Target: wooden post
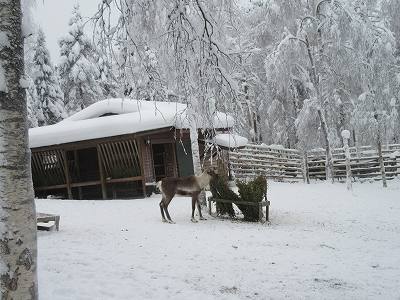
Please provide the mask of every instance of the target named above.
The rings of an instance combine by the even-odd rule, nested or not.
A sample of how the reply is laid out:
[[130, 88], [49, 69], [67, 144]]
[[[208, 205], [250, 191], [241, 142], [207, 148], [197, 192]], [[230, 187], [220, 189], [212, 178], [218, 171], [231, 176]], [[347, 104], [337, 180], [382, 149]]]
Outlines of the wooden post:
[[345, 154], [346, 174], [346, 182], [347, 188], [348, 190], [352, 190], [352, 176], [350, 160], [350, 151], [349, 146], [350, 132], [347, 130], [343, 130], [341, 133], [343, 140], [344, 150]]
[[305, 180], [307, 184], [310, 184], [309, 167], [308, 164], [308, 155], [307, 151], [304, 151], [304, 172]]
[[106, 182], [104, 174], [103, 161], [103, 156], [101, 152], [101, 149], [99, 145], [96, 146], [98, 157], [98, 161], [100, 176], [102, 192], [103, 201], [107, 199], [107, 191]]
[[66, 180], [67, 190], [68, 194], [68, 198], [71, 199], [73, 198], [72, 193], [71, 185], [71, 181], [69, 173], [69, 168], [68, 164], [67, 155], [65, 150], [62, 150], [62, 154], [64, 167], [64, 172]]
[[386, 172], [384, 164], [384, 160], [382, 152], [382, 145], [380, 137], [378, 137], [378, 158], [380, 166], [380, 171], [381, 171], [383, 187], [385, 188], [387, 187]]
[[[264, 200], [266, 203], [266, 210], [265, 214], [266, 222], [268, 222], [269, 218], [269, 202], [267, 197], [268, 189], [268, 182], [266, 177], [265, 179], [265, 191]], [[262, 213], [262, 206], [260, 208]]]
[[137, 138], [135, 142], [140, 144], [137, 147], [139, 151], [138, 152], [140, 160], [140, 166], [142, 179], [143, 197], [146, 197], [146, 186], [144, 169], [144, 165], [145, 161], [144, 162], [144, 157], [143, 153], [145, 149], [142, 147], [146, 147], [146, 145], [141, 138]]
[[[78, 155], [77, 150], [74, 150], [74, 158], [77, 171], [77, 174], [79, 179], [78, 183], [81, 180], [80, 175], [79, 156], [78, 158]], [[82, 189], [80, 185], [78, 188], [78, 192], [79, 198], [81, 201], [83, 197], [82, 196]]]
[[176, 143], [171, 143], [173, 160], [173, 166], [174, 164], [173, 169], [174, 171], [173, 172], [175, 177], [178, 177], [178, 169], [176, 153]]

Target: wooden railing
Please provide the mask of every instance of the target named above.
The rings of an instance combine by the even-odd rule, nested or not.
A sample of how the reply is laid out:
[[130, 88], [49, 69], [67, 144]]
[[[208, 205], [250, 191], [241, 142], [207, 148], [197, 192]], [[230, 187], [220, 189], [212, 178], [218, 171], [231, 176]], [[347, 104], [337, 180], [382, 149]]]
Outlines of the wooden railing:
[[[324, 180], [326, 177], [326, 172], [325, 165], [326, 161], [324, 149], [318, 149], [310, 151], [306, 154], [295, 149], [287, 149], [275, 147], [256, 145], [249, 145], [244, 148], [239, 150], [230, 152], [230, 163], [231, 169], [237, 179], [241, 180], [253, 178], [259, 175], [264, 175], [276, 181], [285, 181], [292, 182], [305, 180], [307, 171], [310, 179], [319, 179]], [[361, 180], [368, 179], [373, 179], [380, 180], [382, 177], [377, 150], [370, 146], [357, 148], [350, 148], [350, 162], [353, 179]], [[400, 144], [383, 146], [382, 155], [387, 179], [391, 179], [400, 175]], [[333, 149], [334, 175], [335, 180], [344, 182], [346, 175], [345, 156], [343, 148]]]
[[[66, 195], [72, 199], [74, 188], [80, 200], [84, 195], [83, 188], [87, 188], [96, 187], [96, 195], [101, 189], [102, 199], [116, 198], [116, 189], [123, 190], [115, 186], [130, 183], [137, 183], [142, 185], [141, 189], [137, 188], [138, 191], [145, 190], [145, 186], [141, 154], [136, 140], [132, 138], [118, 141], [112, 141], [106, 140], [89, 149], [93, 149], [93, 153], [95, 157], [90, 157], [91, 162], [98, 165], [96, 166], [91, 165], [83, 167], [86, 160], [79, 161], [78, 156], [79, 151], [88, 150], [85, 148], [63, 149], [61, 145], [59, 149], [53, 149], [37, 151], [32, 151], [32, 174], [35, 192], [42, 192], [58, 190], [66, 190]], [[67, 158], [67, 151], [73, 151], [74, 156], [72, 160]]]
[[249, 178], [253, 178], [259, 175], [264, 175], [278, 181], [296, 181], [303, 180], [303, 176], [302, 165], [303, 159], [300, 152], [298, 150], [278, 148], [249, 144], [249, 145], [242, 149], [230, 152], [230, 165], [235, 177], [240, 180]]
[[[379, 160], [378, 151], [370, 146], [365, 146], [358, 149], [354, 147], [350, 148], [350, 164], [353, 178], [361, 179], [375, 179], [380, 180], [382, 177]], [[400, 175], [400, 144], [395, 144], [393, 145], [383, 146], [382, 152], [382, 156], [385, 168], [386, 177], [390, 179]], [[308, 153], [308, 163], [307, 165], [310, 179], [326, 179], [325, 166], [326, 161], [325, 156], [325, 150], [321, 149], [313, 150]], [[334, 173], [334, 178], [340, 181], [344, 180], [346, 176], [345, 156], [343, 148], [333, 149]]]

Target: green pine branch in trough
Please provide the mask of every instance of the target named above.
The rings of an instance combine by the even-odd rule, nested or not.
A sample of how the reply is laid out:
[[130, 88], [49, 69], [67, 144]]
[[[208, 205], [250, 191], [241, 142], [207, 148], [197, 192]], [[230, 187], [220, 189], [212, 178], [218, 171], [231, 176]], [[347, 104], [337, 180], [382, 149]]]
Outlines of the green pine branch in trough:
[[[238, 190], [240, 198], [240, 201], [259, 203], [263, 200], [267, 190], [266, 178], [263, 176], [259, 176], [252, 181], [248, 182], [237, 181]], [[260, 216], [260, 212], [258, 207], [254, 206], [239, 204], [235, 203], [244, 215], [244, 220], [254, 222], [261, 220], [262, 216]]]
[[[210, 182], [210, 189], [213, 197], [217, 199], [226, 199], [240, 201], [239, 196], [229, 188], [226, 178], [219, 176], [213, 176]], [[216, 202], [216, 208], [218, 215], [224, 215], [226, 214], [231, 217], [235, 217], [235, 212], [231, 203], [224, 203]]]
[[242, 204], [239, 202], [247, 202], [258, 203], [263, 201], [267, 191], [267, 182], [265, 176], [260, 176], [249, 182], [237, 181], [239, 195], [230, 189], [226, 178], [222, 176], [214, 176], [210, 182], [210, 188], [213, 198], [220, 199], [230, 200], [234, 203], [226, 203], [216, 202], [216, 207], [218, 215], [227, 215], [231, 217], [235, 217], [235, 212], [232, 204], [236, 205], [242, 213], [245, 221], [255, 222], [262, 219], [262, 215], [260, 216], [259, 206], [255, 206]]

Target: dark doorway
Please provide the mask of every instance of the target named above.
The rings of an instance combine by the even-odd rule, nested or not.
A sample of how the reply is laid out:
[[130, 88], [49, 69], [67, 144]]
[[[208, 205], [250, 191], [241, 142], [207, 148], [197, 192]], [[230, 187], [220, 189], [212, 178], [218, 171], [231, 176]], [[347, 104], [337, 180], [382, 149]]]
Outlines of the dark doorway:
[[87, 181], [92, 181], [99, 180], [100, 178], [99, 166], [98, 161], [97, 149], [95, 148], [88, 148], [86, 149], [82, 149], [78, 151], [78, 155], [80, 174], [80, 181], [84, 182]]
[[75, 199], [101, 199], [102, 197], [100, 182], [100, 174], [98, 161], [97, 148], [86, 148], [83, 149], [67, 151], [67, 161], [72, 187], [72, 197]]
[[178, 172], [179, 176], [189, 176], [194, 174], [193, 160], [192, 155], [191, 145], [190, 141], [177, 141], [176, 144], [176, 152], [178, 168]]
[[152, 145], [153, 157], [154, 173], [157, 181], [161, 180], [162, 178], [166, 177], [166, 152], [164, 144], [154, 144]]
[[85, 182], [98, 180], [100, 179], [100, 175], [98, 161], [97, 148], [87, 148], [67, 152], [67, 160], [70, 174], [72, 182]]

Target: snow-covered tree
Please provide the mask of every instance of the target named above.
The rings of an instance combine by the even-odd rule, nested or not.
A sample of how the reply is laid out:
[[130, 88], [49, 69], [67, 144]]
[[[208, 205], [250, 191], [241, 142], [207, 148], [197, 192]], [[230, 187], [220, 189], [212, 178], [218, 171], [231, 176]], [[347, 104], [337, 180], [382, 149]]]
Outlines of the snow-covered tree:
[[[363, 131], [359, 117], [365, 111], [371, 111], [372, 106], [368, 104], [363, 108], [358, 97], [368, 91], [365, 84], [370, 73], [365, 67], [369, 65], [387, 79], [387, 86], [376, 86], [384, 99], [386, 115], [382, 124], [382, 132], [385, 142], [398, 140], [396, 119], [400, 113], [398, 64], [396, 35], [399, 27], [395, 12], [399, 8], [396, 0], [373, 1], [323, 0], [295, 0], [291, 1], [261, 0], [252, 1], [245, 9], [238, 9], [232, 1], [139, 1], [127, 0], [120, 6], [118, 1], [110, 0], [102, 2], [96, 18], [101, 38], [109, 41], [110, 57], [117, 57], [118, 80], [125, 95], [140, 99], [159, 100], [167, 99], [168, 94], [174, 94], [176, 100], [188, 103], [198, 115], [209, 116], [217, 109], [227, 111], [235, 115], [241, 132], [256, 142], [280, 143], [287, 147], [308, 149], [321, 146], [327, 149], [328, 178], [332, 167], [331, 147], [342, 147], [341, 132], [345, 129], [351, 132], [350, 144], [371, 144], [373, 137], [371, 131]], [[370, 59], [367, 54], [375, 35], [382, 41], [390, 41], [386, 45], [388, 52], [379, 58]], [[111, 8], [120, 7], [120, 20], [113, 25], [107, 17]], [[394, 107], [387, 104], [394, 98]], [[116, 51], [110, 44], [118, 45]], [[373, 56], [381, 55], [375, 50]]]
[[[270, 16], [273, 21], [261, 21], [258, 26], [254, 26], [253, 32], [258, 33], [258, 39], [264, 42], [265, 60], [265, 82], [267, 93], [265, 108], [267, 119], [267, 128], [271, 133], [271, 140], [292, 147], [297, 139], [298, 147], [307, 149], [320, 145], [327, 149], [327, 173], [329, 178], [332, 159], [330, 148], [341, 145], [340, 132], [345, 129], [352, 129], [353, 139], [365, 144], [371, 144], [372, 133], [361, 129], [360, 124], [364, 118], [359, 118], [363, 111], [373, 111], [373, 102], [365, 103], [364, 108], [358, 97], [367, 91], [373, 90], [380, 95], [373, 97], [375, 102], [383, 102], [387, 113], [389, 100], [396, 96], [396, 62], [393, 55], [394, 51], [393, 40], [382, 16], [380, 4], [375, 1], [347, 1], [343, 0], [329, 1], [320, 0], [287, 2], [283, 1], [256, 1], [256, 15]], [[387, 126], [383, 125], [382, 133], [387, 131]], [[274, 15], [278, 15], [281, 19], [274, 19]], [[382, 123], [387, 117], [382, 116]], [[295, 124], [295, 135], [292, 130]], [[273, 48], [270, 43], [276, 43]], [[396, 115], [392, 109], [394, 119]]]
[[[29, 128], [36, 127], [38, 126], [38, 119], [43, 119], [45, 118], [37, 114], [42, 114], [42, 110], [40, 108], [39, 101], [37, 96], [37, 92], [34, 84], [33, 77], [33, 69], [34, 71], [33, 64], [34, 66], [33, 58], [35, 50], [35, 46], [36, 42], [34, 33], [32, 35], [25, 39], [24, 47], [25, 73], [26, 78], [28, 87], [26, 89], [26, 93], [28, 113], [28, 122]], [[33, 30], [37, 30], [35, 27]]]
[[[209, 102], [215, 103], [217, 109], [225, 110], [230, 109], [237, 98], [235, 93], [238, 89], [237, 84], [230, 76], [229, 68], [232, 58], [226, 50], [227, 27], [230, 21], [229, 17], [234, 9], [232, 1], [199, 1], [195, 0], [185, 1], [177, 0], [164, 2], [156, 1], [137, 1], [129, 0], [122, 6], [120, 19], [115, 26], [110, 25], [106, 12], [111, 8], [113, 1], [107, 1], [102, 4], [97, 15], [97, 23], [102, 29], [101, 34], [104, 39], [118, 38], [119, 54], [119, 58], [117, 62], [122, 68], [125, 79], [127, 93], [136, 98], [151, 100], [166, 100], [170, 91], [177, 96], [177, 100], [189, 104], [189, 111], [193, 112], [193, 122], [198, 122], [198, 116], [212, 118], [213, 112], [209, 111]], [[192, 147], [195, 153], [197, 147], [193, 143]], [[196, 164], [196, 174], [201, 164]], [[198, 130], [192, 130], [195, 135]], [[198, 140], [193, 136], [193, 140]]]
[[32, 77], [36, 93], [29, 93], [31, 97], [33, 106], [39, 126], [54, 124], [66, 117], [63, 94], [53, 66], [50, 60], [50, 55], [48, 49], [46, 48], [45, 37], [43, 31], [39, 29], [37, 36], [37, 40], [34, 49], [33, 62], [31, 66]]
[[282, 34], [288, 31], [296, 33], [297, 21], [304, 13], [306, 5], [300, 0], [292, 1], [260, 0], [252, 1], [252, 5], [244, 13], [244, 22], [247, 26], [239, 26], [244, 29], [241, 33], [240, 40], [243, 45], [242, 50], [245, 61], [247, 74], [252, 74], [253, 81], [249, 81], [249, 88], [254, 94], [253, 100], [260, 119], [259, 126], [263, 140], [269, 143], [277, 143], [289, 147], [295, 147], [298, 140], [294, 123], [301, 103], [304, 89], [294, 76], [284, 78], [292, 68], [288, 67], [293, 65], [299, 57], [295, 51], [288, 55], [279, 58], [281, 62], [275, 61], [274, 46], [279, 43], [282, 38]]
[[400, 121], [399, 106], [398, 101], [396, 98], [392, 98], [390, 102], [390, 110], [388, 136], [387, 142], [396, 144], [400, 143]]
[[36, 218], [33, 187], [30, 164], [30, 153], [28, 144], [27, 107], [25, 91], [26, 83], [24, 76], [24, 42], [23, 38], [21, 1], [9, 0], [1, 0], [0, 5], [0, 214], [1, 218], [0, 227], [0, 299], [38, 299], [37, 278], [37, 253], [36, 230]]
[[[385, 26], [385, 22], [376, 12], [376, 3], [370, 6], [364, 5], [359, 11], [360, 19], [366, 24], [358, 30], [358, 39], [355, 39], [353, 46], [357, 51], [358, 58], [353, 58], [357, 63], [356, 75], [357, 73], [359, 95], [355, 100], [355, 108], [353, 112], [353, 118], [352, 122], [361, 143], [366, 144], [381, 144], [388, 141], [385, 133], [392, 127], [391, 117], [395, 123], [396, 115], [393, 111], [393, 103], [396, 109], [395, 101], [397, 94], [399, 84], [397, 80], [398, 67], [396, 67], [396, 60], [394, 55], [396, 46], [395, 41], [389, 30]], [[395, 133], [392, 131], [392, 138]]]
[[113, 72], [112, 64], [102, 52], [98, 52], [96, 56], [96, 60], [95, 60], [98, 71], [98, 75], [97, 80], [101, 89], [103, 97], [106, 98], [112, 98], [117, 96], [118, 90], [118, 85], [116, 77]]
[[74, 7], [72, 18], [69, 23], [69, 31], [68, 35], [60, 40], [60, 63], [58, 67], [60, 75], [62, 88], [64, 95], [64, 100], [68, 114], [73, 113], [82, 109], [97, 101], [102, 100], [103, 96], [102, 90], [98, 80], [100, 73], [95, 63], [96, 53], [90, 40], [85, 34], [84, 29], [84, 24], [79, 9], [78, 5]]
[[28, 115], [28, 124], [29, 128], [31, 128], [39, 126], [39, 119], [44, 120], [45, 118], [42, 111], [34, 82], [33, 81], [30, 77], [26, 77], [29, 84], [28, 88], [26, 90], [27, 105]]

